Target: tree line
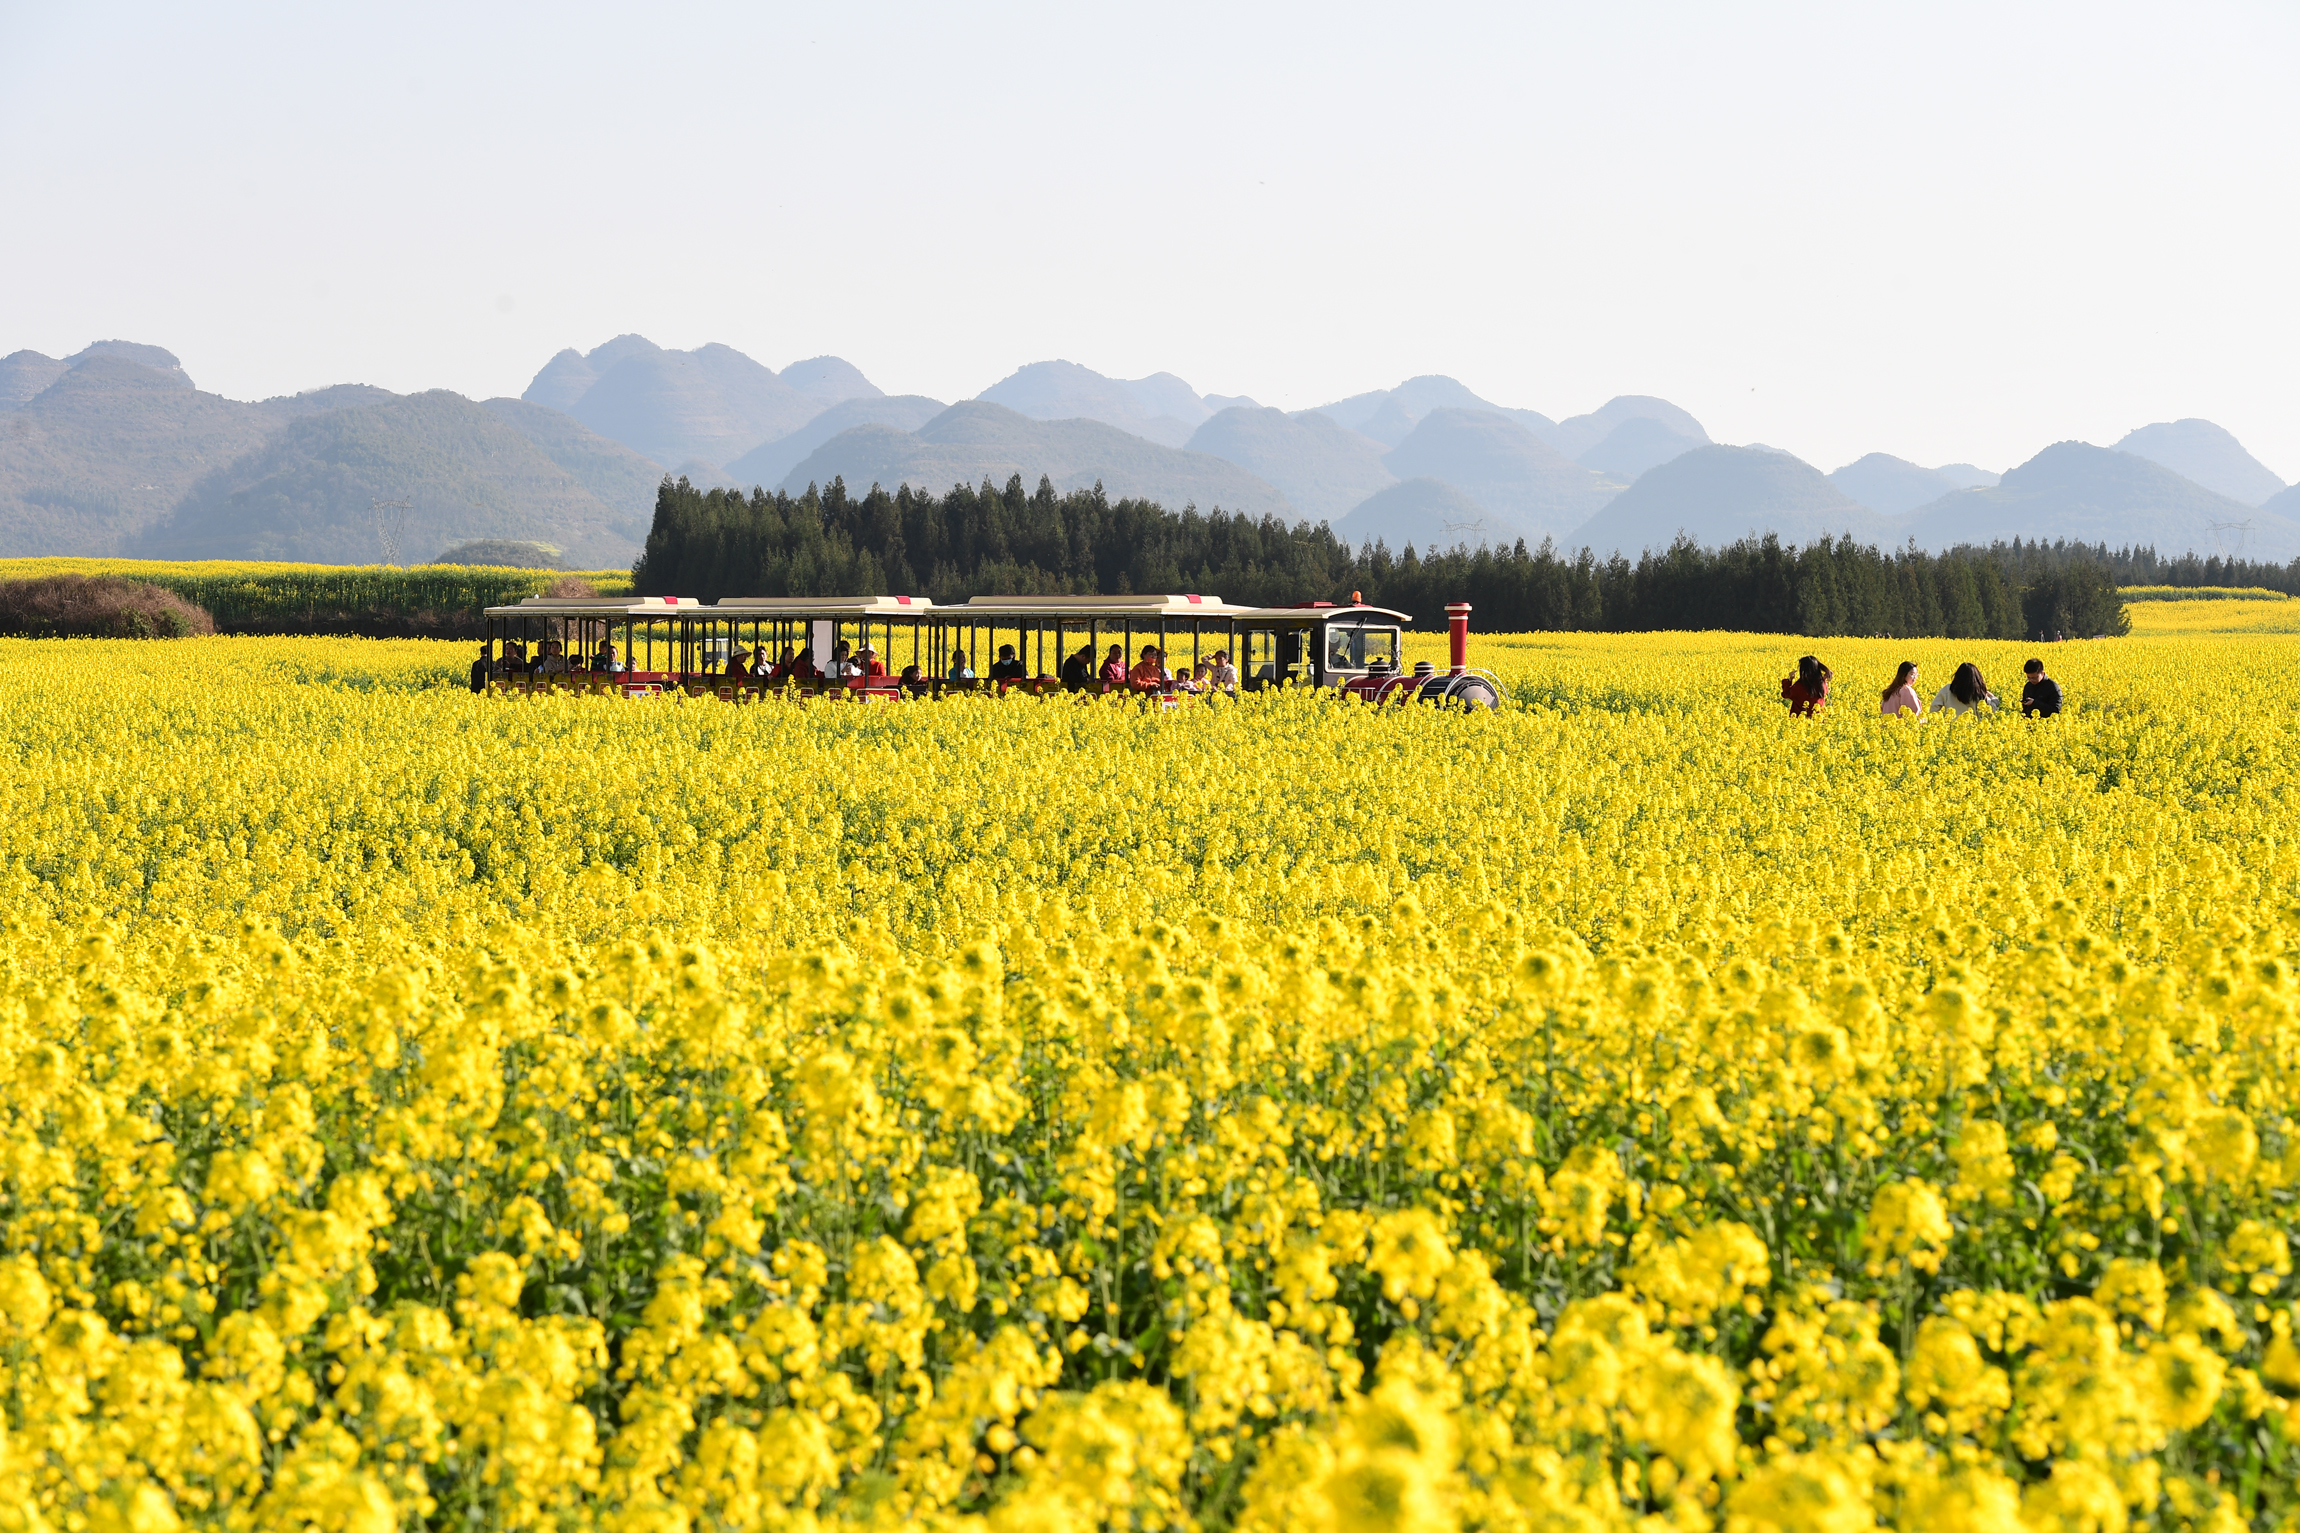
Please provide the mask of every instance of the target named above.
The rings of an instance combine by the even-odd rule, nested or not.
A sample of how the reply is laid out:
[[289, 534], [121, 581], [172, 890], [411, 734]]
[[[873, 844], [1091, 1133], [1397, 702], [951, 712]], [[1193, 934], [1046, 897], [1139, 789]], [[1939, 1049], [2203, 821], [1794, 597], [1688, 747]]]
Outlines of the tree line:
[[1686, 539], [1632, 558], [1538, 547], [1390, 551], [1382, 542], [1353, 547], [1320, 525], [1107, 497], [1101, 488], [1058, 493], [1044, 476], [1033, 492], [1015, 474], [1002, 489], [989, 481], [937, 494], [905, 487], [853, 495], [841, 480], [801, 493], [708, 489], [666, 477], [633, 582], [636, 593], [698, 598], [900, 593], [959, 603], [974, 595], [1204, 591], [1241, 604], [1273, 605], [1350, 596], [1415, 614], [1417, 627], [1442, 627], [1445, 602], [1471, 601], [1481, 627], [1504, 631], [1711, 629], [1810, 634], [2032, 638], [2040, 631], [2078, 636], [2129, 632], [2118, 585], [2256, 585], [2300, 591], [2300, 568], [2079, 544], [2013, 540], [1930, 553], [1912, 546], [1891, 551], [1832, 537], [1794, 548], [1767, 534], [1708, 550]]

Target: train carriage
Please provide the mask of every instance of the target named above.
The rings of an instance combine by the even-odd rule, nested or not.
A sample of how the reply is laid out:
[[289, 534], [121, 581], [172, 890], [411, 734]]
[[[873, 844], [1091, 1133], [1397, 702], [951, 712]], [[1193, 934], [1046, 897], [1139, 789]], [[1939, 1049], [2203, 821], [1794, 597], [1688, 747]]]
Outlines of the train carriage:
[[[1153, 692], [1172, 700], [1182, 678], [1223, 651], [1233, 660], [1241, 691], [1291, 685], [1331, 688], [1376, 704], [1423, 700], [1490, 709], [1504, 695], [1496, 677], [1466, 665], [1468, 603], [1449, 604], [1450, 666], [1442, 671], [1425, 661], [1407, 670], [1402, 646], [1411, 615], [1361, 602], [1311, 602], [1258, 609], [1199, 594], [979, 596], [954, 607], [911, 596], [729, 597], [707, 605], [685, 598], [529, 598], [515, 606], [488, 608], [488, 651], [499, 691], [576, 690], [642, 696], [674, 690], [741, 701], [769, 689], [874, 701], [974, 690]], [[1154, 645], [1170, 674], [1150, 683], [1137, 680], [1143, 647]], [[831, 675], [840, 650], [875, 660], [864, 676]], [[1106, 680], [1112, 650], [1128, 680]]]

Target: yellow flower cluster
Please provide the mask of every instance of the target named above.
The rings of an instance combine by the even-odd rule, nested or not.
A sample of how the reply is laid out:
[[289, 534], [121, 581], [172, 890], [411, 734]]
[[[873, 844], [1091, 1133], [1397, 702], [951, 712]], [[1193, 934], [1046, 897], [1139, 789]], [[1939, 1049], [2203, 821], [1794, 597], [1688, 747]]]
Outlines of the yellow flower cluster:
[[2292, 1528], [2300, 1517], [2300, 1349], [2289, 1229], [2300, 1184], [2299, 718], [2276, 702], [2294, 640], [2145, 638], [2053, 648], [2068, 713], [1886, 722], [1858, 702], [1906, 653], [1937, 679], [1966, 657], [2014, 683], [2017, 646], [1833, 641], [1839, 706], [1792, 721], [1775, 689], [1802, 643], [1669, 634], [1481, 640], [1513, 700], [1470, 717], [1280, 693], [1166, 713], [1053, 698], [879, 706], [472, 697], [465, 647], [348, 641], [0, 642], [9, 796], [0, 849], [0, 1526], [84, 1531], [439, 1527], [1412, 1530], [2053, 1533]]
[[[342, 579], [361, 575], [396, 576], [415, 570], [433, 570], [457, 573], [505, 570], [509, 566], [433, 565], [394, 566], [386, 565], [354, 566], [274, 561], [230, 560], [179, 561], [77, 556], [0, 557], [0, 580], [24, 579], [61, 574], [117, 575], [135, 578], [167, 577], [193, 580], [258, 579], [305, 575]], [[571, 572], [609, 591], [628, 591], [631, 578], [627, 570]]]

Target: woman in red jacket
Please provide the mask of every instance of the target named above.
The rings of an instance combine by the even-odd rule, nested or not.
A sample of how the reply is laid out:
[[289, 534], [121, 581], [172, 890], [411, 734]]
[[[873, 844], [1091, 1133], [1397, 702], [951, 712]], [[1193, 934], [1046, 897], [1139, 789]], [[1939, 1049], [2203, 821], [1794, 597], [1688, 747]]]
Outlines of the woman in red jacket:
[[1781, 690], [1792, 716], [1816, 716], [1828, 700], [1832, 671], [1813, 656], [1807, 655], [1799, 658], [1797, 674], [1782, 679]]

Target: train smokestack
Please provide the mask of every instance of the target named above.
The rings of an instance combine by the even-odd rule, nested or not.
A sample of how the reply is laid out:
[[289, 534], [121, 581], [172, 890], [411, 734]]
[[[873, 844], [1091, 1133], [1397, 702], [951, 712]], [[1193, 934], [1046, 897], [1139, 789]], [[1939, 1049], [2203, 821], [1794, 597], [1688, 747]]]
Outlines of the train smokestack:
[[1466, 669], [1467, 642], [1471, 604], [1464, 602], [1446, 604], [1449, 623], [1450, 675], [1461, 676]]

